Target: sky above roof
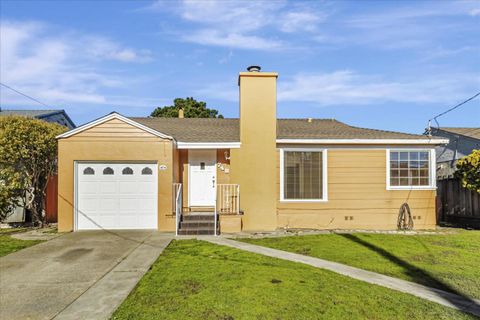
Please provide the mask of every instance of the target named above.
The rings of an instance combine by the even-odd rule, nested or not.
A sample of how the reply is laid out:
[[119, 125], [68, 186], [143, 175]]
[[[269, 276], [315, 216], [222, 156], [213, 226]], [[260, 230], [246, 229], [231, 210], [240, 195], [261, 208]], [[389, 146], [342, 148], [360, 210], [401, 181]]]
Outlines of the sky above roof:
[[[218, 110], [226, 117], [238, 117], [238, 98], [237, 75], [249, 65], [261, 65], [264, 71], [278, 71], [278, 118], [333, 118], [357, 126], [414, 133], [422, 133], [430, 118], [480, 91], [480, 2], [476, 1], [331, 1], [306, 2], [294, 1], [245, 2], [227, 1], [15, 1], [1, 0], [1, 43], [0, 76], [1, 82], [39, 100], [55, 109], [65, 109], [75, 123], [80, 124], [102, 116], [114, 110], [126, 116], [146, 116], [157, 106], [171, 105], [173, 98], [191, 96]], [[438, 119], [441, 126], [471, 127], [480, 125], [480, 99], [478, 98]], [[1, 86], [0, 101], [2, 108], [46, 108]]]

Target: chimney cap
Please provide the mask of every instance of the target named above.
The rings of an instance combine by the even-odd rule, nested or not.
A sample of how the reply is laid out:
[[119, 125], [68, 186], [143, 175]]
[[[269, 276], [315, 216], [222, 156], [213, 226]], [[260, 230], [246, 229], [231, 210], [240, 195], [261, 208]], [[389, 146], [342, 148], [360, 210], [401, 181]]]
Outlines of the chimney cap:
[[261, 67], [256, 65], [252, 65], [248, 67], [247, 66], [247, 71], [252, 72], [260, 72], [261, 68]]

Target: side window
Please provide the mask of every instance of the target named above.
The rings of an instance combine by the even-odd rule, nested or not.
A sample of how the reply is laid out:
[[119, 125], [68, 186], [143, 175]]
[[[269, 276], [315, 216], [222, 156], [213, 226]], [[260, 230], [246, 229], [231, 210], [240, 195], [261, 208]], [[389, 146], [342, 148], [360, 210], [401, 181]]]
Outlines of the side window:
[[84, 169], [83, 172], [84, 175], [94, 175], [95, 173], [94, 169], [90, 167], [88, 167]]
[[114, 174], [114, 170], [112, 168], [108, 167], [107, 167], [103, 170], [103, 174], [106, 175], [112, 175]]
[[130, 167], [126, 167], [122, 170], [122, 174], [125, 175], [133, 175], [133, 171]]
[[432, 177], [434, 168], [430, 164], [430, 151], [426, 150], [402, 150], [398, 151], [390, 151], [389, 171], [390, 175], [390, 179], [389, 184], [390, 188], [421, 187], [434, 187], [434, 181], [430, 178]]
[[144, 175], [152, 175], [153, 172], [152, 171], [149, 167], [146, 167], [142, 169], [141, 174]]

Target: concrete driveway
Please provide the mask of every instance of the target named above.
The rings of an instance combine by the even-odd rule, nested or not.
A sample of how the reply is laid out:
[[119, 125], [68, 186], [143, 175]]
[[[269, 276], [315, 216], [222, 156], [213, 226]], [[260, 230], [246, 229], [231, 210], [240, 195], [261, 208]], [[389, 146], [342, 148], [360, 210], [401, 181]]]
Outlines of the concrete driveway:
[[113, 312], [172, 239], [172, 235], [151, 231], [130, 230], [128, 231], [87, 231], [71, 233], [0, 258], [0, 319], [7, 319], [83, 319], [98, 319], [107, 318]]

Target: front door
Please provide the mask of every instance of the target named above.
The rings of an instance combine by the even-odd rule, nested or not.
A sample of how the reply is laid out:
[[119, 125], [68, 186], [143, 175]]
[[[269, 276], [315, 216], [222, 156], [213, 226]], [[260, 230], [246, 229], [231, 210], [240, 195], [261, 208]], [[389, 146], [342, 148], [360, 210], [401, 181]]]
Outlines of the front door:
[[214, 206], [216, 197], [216, 150], [189, 150], [188, 156], [189, 162], [189, 206]]

